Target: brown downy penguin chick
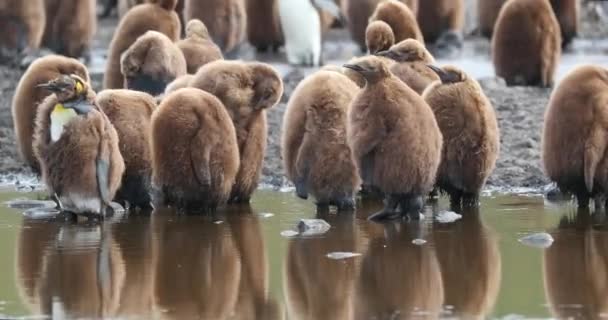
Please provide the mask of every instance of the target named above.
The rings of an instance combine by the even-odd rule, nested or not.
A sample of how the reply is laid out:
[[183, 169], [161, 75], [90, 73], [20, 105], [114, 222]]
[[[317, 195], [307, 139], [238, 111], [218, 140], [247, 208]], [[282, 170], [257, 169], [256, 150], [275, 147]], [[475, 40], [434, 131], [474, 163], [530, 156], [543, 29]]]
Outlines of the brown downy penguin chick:
[[393, 46], [388, 51], [379, 52], [375, 55], [390, 59], [396, 62], [390, 66], [390, 71], [420, 95], [432, 83], [440, 79], [437, 74], [427, 67], [428, 64], [434, 64], [434, 59], [430, 52], [425, 48], [423, 44], [413, 39], [407, 39]]
[[366, 46], [369, 53], [373, 54], [390, 49], [390, 47], [394, 45], [395, 41], [395, 36], [392, 29], [386, 22], [382, 21], [374, 21], [369, 23], [366, 30]]
[[139, 37], [149, 31], [157, 31], [167, 36], [170, 40], [174, 42], [178, 40], [180, 35], [181, 25], [178, 15], [174, 10], [177, 0], [158, 0], [153, 3], [142, 4], [134, 7], [121, 19], [110, 45], [106, 70], [104, 76], [104, 89], [117, 89], [124, 88], [124, 80], [121, 70], [121, 56]]
[[124, 52], [121, 58], [121, 71], [124, 77], [124, 84], [127, 89], [145, 92], [155, 96], [164, 92], [167, 85], [174, 80], [179, 77], [187, 74], [187, 65], [183, 54], [179, 47], [163, 34], [155, 31], [149, 31], [137, 39], [137, 41]]
[[343, 74], [330, 71], [319, 71], [299, 83], [289, 100], [284, 118], [282, 132], [282, 155], [287, 176], [296, 185], [296, 193], [300, 198], [307, 199], [310, 192], [315, 199], [318, 207], [322, 208], [332, 204], [340, 209], [354, 209], [354, 196], [358, 190], [360, 181], [350, 148], [347, 142], [346, 130], [348, 107], [359, 90], [356, 84]]
[[45, 0], [46, 12], [46, 26], [43, 39], [43, 45], [49, 48], [58, 54], [76, 58], [82, 57], [89, 61], [91, 57], [90, 49], [97, 27], [97, 19], [96, 14], [97, 4], [97, 0]]
[[189, 87], [189, 83], [194, 79], [194, 75], [190, 74], [186, 74], [177, 78], [172, 82], [168, 84], [165, 90], [165, 95], [167, 95], [171, 93], [180, 89]]
[[[193, 19], [199, 19], [206, 25], [213, 40], [221, 49], [224, 52], [230, 52], [245, 40], [247, 28], [247, 17], [245, 7], [245, 0], [185, 0], [184, 15], [187, 22]], [[265, 19], [269, 19], [268, 15]]]
[[21, 78], [17, 87], [12, 103], [12, 114], [17, 142], [22, 159], [37, 172], [39, 171], [39, 164], [33, 153], [32, 144], [35, 124], [35, 120], [39, 105], [51, 93], [47, 90], [38, 86], [46, 83], [63, 75], [75, 74], [89, 82], [89, 75], [86, 67], [80, 62], [74, 59], [56, 55], [49, 55], [34, 61], [29, 67]]
[[477, 0], [478, 20], [478, 25], [479, 31], [484, 37], [491, 38], [493, 33], [496, 20], [503, 5], [507, 0]]
[[142, 92], [126, 90], [104, 90], [97, 95], [96, 102], [109, 119], [117, 131], [120, 143], [120, 152], [124, 159], [126, 169], [122, 179], [122, 184], [116, 195], [115, 200], [128, 203], [132, 208], [151, 209], [150, 187], [151, 183], [151, 172], [150, 135], [151, 117], [156, 105], [156, 100], [148, 94]]
[[31, 0], [27, 1], [21, 0], [0, 0], [0, 27], [3, 31], [0, 37], [0, 50], [9, 53], [20, 53], [26, 50], [35, 50], [39, 48], [43, 37], [46, 17], [44, 0]]
[[197, 72], [200, 67], [210, 62], [223, 59], [222, 53], [218, 46], [212, 41], [205, 25], [199, 19], [195, 19], [188, 22], [186, 29], [186, 38], [177, 42], [177, 45], [182, 52], [186, 60], [188, 73], [193, 74]]
[[550, 1], [561, 29], [562, 41], [562, 47], [566, 47], [570, 44], [573, 38], [577, 36], [579, 27], [579, 22], [580, 0], [552, 0]]
[[487, 179], [494, 169], [498, 156], [500, 143], [499, 131], [495, 112], [490, 102], [477, 82], [456, 67], [448, 66], [441, 68], [428, 66], [439, 75], [440, 80], [432, 84], [424, 92], [423, 97], [433, 111], [444, 139], [443, 144], [441, 163], [437, 175], [437, 185], [441, 191], [449, 194], [451, 205], [458, 208], [461, 204], [472, 207], [478, 205], [479, 195]]
[[561, 37], [559, 25], [548, 0], [511, 0], [506, 3], [501, 10], [496, 24], [492, 41], [492, 58], [497, 76], [504, 78], [508, 85], [527, 85], [549, 87], [553, 85], [555, 71], [561, 55]]
[[547, 176], [556, 183], [561, 191], [574, 194], [577, 198], [579, 207], [587, 207], [591, 196], [600, 198], [608, 189], [608, 165], [606, 156], [608, 151], [608, 108], [608, 69], [595, 66], [584, 66], [576, 69], [567, 75], [560, 83], [551, 96], [545, 116], [542, 146], [542, 158]]
[[415, 39], [423, 43], [424, 43], [423, 36], [416, 19], [416, 16], [408, 6], [403, 3], [396, 0], [384, 0], [378, 4], [374, 12], [370, 18], [370, 22], [377, 21], [384, 21], [390, 26], [394, 34], [395, 42], [399, 42], [410, 38]]
[[195, 76], [189, 86], [207, 91], [219, 98], [232, 118], [236, 131], [241, 162], [238, 174], [230, 198], [230, 202], [248, 202], [252, 194], [257, 187], [260, 175], [267, 142], [267, 125], [266, 110], [272, 107], [278, 103], [283, 93], [283, 84], [278, 72], [268, 64], [218, 60], [203, 66]]
[[465, 14], [465, 0], [423, 0], [419, 2], [419, 6], [417, 18], [424, 38], [427, 43], [434, 43], [439, 40], [441, 36], [448, 32], [463, 33]]
[[216, 97], [199, 89], [186, 88], [174, 92], [164, 98], [152, 117], [152, 154], [153, 184], [157, 198], [153, 200], [165, 205], [173, 205], [181, 209], [189, 209], [211, 211], [228, 200], [239, 166], [239, 153], [234, 126], [226, 109]]
[[249, 42], [256, 48], [258, 52], [263, 52], [269, 49], [275, 52], [284, 44], [284, 40], [279, 15], [278, 0], [245, 0], [246, 4], [247, 22], [247, 34]]
[[[361, 74], [366, 79], [367, 84], [351, 104], [349, 118], [348, 139], [364, 184], [378, 189], [386, 195], [385, 209], [369, 218], [373, 220], [393, 219], [405, 215], [417, 220], [424, 204], [422, 197], [432, 190], [441, 157], [442, 139], [441, 133], [431, 109], [421, 97], [390, 72], [382, 59], [370, 55], [344, 66]], [[401, 213], [396, 212], [400, 205]]]
[[43, 101], [37, 115], [34, 142], [34, 152], [41, 166], [42, 177], [51, 195], [55, 197], [64, 211], [80, 214], [91, 214], [105, 216], [106, 210], [120, 186], [125, 167], [119, 148], [118, 134], [106, 116], [95, 103], [95, 95], [85, 80], [75, 75], [63, 75], [58, 78], [40, 86], [54, 93]]

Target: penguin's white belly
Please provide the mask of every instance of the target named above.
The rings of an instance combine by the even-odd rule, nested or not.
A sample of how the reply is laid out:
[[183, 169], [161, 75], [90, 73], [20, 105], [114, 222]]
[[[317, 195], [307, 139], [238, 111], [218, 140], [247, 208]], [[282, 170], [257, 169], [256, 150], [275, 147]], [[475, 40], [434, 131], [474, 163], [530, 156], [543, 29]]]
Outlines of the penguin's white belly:
[[320, 64], [321, 50], [321, 25], [319, 13], [312, 5], [309, 0], [280, 0], [280, 17], [285, 39], [285, 44], [288, 62], [291, 64], [300, 65], [318, 66]]
[[101, 214], [101, 199], [87, 195], [72, 193], [73, 194], [63, 195], [59, 197], [62, 206], [64, 210], [78, 214]]
[[73, 109], [66, 109], [62, 107], [56, 107], [54, 111], [50, 114], [50, 133], [52, 142], [58, 141], [61, 137], [64, 131], [65, 126], [74, 118], [78, 116]]

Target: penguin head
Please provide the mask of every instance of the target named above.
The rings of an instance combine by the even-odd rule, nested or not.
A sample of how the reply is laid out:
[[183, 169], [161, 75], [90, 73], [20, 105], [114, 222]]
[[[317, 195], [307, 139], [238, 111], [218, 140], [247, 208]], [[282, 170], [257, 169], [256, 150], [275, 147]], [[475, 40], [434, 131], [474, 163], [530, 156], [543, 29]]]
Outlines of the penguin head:
[[392, 46], [389, 50], [383, 51], [376, 53], [376, 55], [388, 58], [393, 60], [397, 62], [408, 62], [421, 61], [427, 63], [433, 63], [434, 59], [430, 53], [425, 47], [424, 44], [414, 39], [406, 39]]
[[443, 85], [444, 84], [451, 84], [465, 82], [468, 78], [466, 74], [461, 70], [453, 66], [445, 66], [442, 68], [432, 65], [427, 66], [436, 73], [439, 77]]
[[386, 63], [379, 58], [375, 56], [367, 56], [353, 60], [350, 63], [343, 65], [344, 68], [352, 70], [361, 75], [365, 79], [368, 84], [376, 82], [391, 76], [391, 74]]
[[393, 46], [395, 41], [395, 37], [392, 29], [386, 22], [378, 20], [372, 22], [367, 26], [366, 33], [366, 45], [368, 49], [370, 54], [375, 54], [379, 52], [388, 50]]
[[277, 71], [270, 65], [263, 63], [251, 63], [250, 65], [253, 77], [253, 90], [254, 92], [252, 100], [252, 105], [254, 110], [261, 110], [271, 108], [279, 102], [283, 93], [283, 83], [281, 78]]
[[201, 20], [197, 19], [193, 19], [188, 22], [188, 23], [186, 27], [186, 36], [187, 38], [198, 37], [204, 39], [208, 39], [210, 38], [208, 30], [204, 23]]
[[80, 99], [86, 96], [88, 92], [89, 88], [88, 84], [84, 79], [77, 75], [72, 74], [70, 75], [63, 75], [48, 82], [43, 84], [38, 85], [37, 87], [45, 89], [55, 94], [59, 102], [63, 102]]

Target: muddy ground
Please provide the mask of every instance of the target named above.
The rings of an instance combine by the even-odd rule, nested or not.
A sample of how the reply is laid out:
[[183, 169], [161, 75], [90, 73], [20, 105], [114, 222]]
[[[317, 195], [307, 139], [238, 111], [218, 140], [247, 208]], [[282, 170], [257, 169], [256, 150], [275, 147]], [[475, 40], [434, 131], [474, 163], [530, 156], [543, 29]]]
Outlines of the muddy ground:
[[[488, 181], [488, 187], [492, 189], [509, 190], [519, 188], [531, 188], [539, 190], [549, 183], [543, 173], [540, 161], [540, 141], [544, 111], [551, 93], [551, 89], [545, 89], [522, 87], [506, 87], [501, 79], [494, 78], [490, 61], [488, 41], [474, 36], [467, 36], [465, 40], [465, 48], [460, 56], [438, 62], [459, 65], [480, 80], [481, 85], [496, 109], [501, 133], [501, 152], [495, 171]], [[256, 59], [272, 63], [284, 77], [285, 87], [285, 94], [280, 104], [268, 112], [269, 126], [268, 147], [264, 166], [262, 183], [266, 186], [277, 187], [290, 186], [283, 174], [280, 153], [280, 130], [286, 103], [298, 82], [315, 70], [293, 68], [287, 65], [282, 54], [271, 56], [256, 56], [250, 46], [245, 45], [231, 57], [247, 60]], [[16, 85], [24, 71], [19, 68], [0, 65], [0, 184], [14, 184], [19, 185], [35, 183], [37, 178], [24, 167], [18, 157], [12, 124], [10, 108]], [[603, 9], [594, 5], [584, 5], [582, 12], [582, 25], [581, 36], [565, 54], [558, 75], [558, 80], [576, 65], [583, 63], [598, 63], [608, 67], [608, 19]], [[93, 52], [93, 62], [90, 68], [95, 89], [100, 89], [107, 47], [117, 20], [115, 18], [101, 21]], [[326, 37], [324, 47], [324, 62], [337, 64], [342, 63], [358, 53], [345, 30], [334, 30]], [[467, 17], [467, 32], [472, 32], [475, 28], [475, 11], [471, 9]]]

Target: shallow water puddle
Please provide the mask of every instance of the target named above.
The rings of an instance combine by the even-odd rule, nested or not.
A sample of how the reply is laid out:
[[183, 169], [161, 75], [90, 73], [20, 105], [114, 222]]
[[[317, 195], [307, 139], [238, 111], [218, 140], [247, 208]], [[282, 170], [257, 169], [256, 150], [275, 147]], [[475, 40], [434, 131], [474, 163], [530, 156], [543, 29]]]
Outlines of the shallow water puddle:
[[[445, 202], [428, 207], [424, 221], [384, 225], [369, 223], [363, 219], [381, 207], [379, 203], [360, 205], [356, 216], [331, 214], [317, 217], [313, 206], [287, 193], [259, 191], [251, 206], [232, 207], [214, 217], [178, 215], [168, 209], [159, 209], [151, 215], [132, 214], [103, 223], [72, 223], [22, 215], [23, 209], [0, 208], [0, 251], [4, 258], [0, 268], [0, 318], [40, 315], [59, 318], [77, 318], [258, 319], [379, 319], [416, 318], [508, 318], [521, 315], [525, 318], [571, 317], [583, 319], [608, 314], [607, 289], [600, 280], [608, 277], [608, 224], [602, 216], [590, 217], [585, 211], [576, 218], [574, 207], [567, 203], [546, 205], [541, 197], [496, 196], [484, 198], [480, 209], [461, 212], [462, 219], [448, 224], [436, 223], [432, 213], [447, 210]], [[282, 230], [297, 230], [297, 223], [304, 218], [322, 218], [332, 226], [326, 233], [313, 237], [283, 237]], [[549, 246], [528, 246], [519, 240], [535, 233], [554, 240]], [[24, 193], [0, 192], [0, 202], [23, 198]], [[35, 200], [38, 194], [24, 194]]]

